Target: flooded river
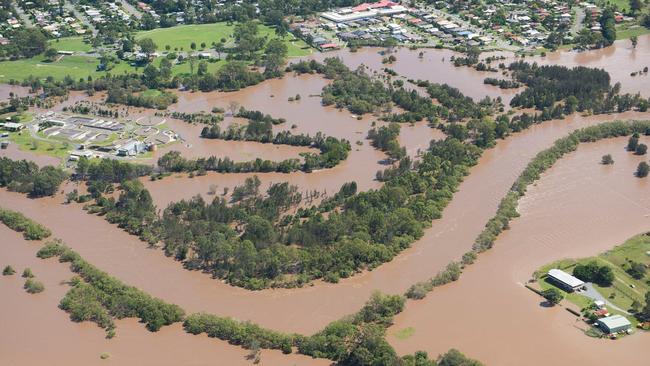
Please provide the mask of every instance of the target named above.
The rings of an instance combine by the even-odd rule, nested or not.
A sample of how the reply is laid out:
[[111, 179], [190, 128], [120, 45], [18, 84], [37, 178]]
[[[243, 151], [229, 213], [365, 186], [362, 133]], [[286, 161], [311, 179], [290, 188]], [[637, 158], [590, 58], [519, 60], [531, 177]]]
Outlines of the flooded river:
[[[106, 339], [104, 330], [89, 322], [75, 323], [69, 320], [68, 314], [58, 308], [59, 302], [70, 287], [62, 283], [72, 277], [67, 264], [58, 263], [57, 259], [41, 260], [34, 256], [41, 244], [23, 240], [22, 236], [0, 224], [0, 235], [3, 239], [0, 248], [0, 266], [10, 264], [18, 271], [14, 276], [0, 276], [0, 292], [2, 296], [0, 319], [2, 330], [0, 334], [0, 365], [39, 365], [66, 366], [111, 365], [132, 366], [149, 365], [154, 366], [201, 365], [253, 365], [252, 360], [247, 359], [248, 351], [220, 340], [208, 338], [204, 335], [194, 336], [184, 332], [180, 323], [164, 327], [160, 331], [152, 333], [134, 319], [116, 321], [118, 335], [110, 340]], [[329, 365], [327, 360], [316, 360], [300, 355], [284, 355], [279, 351], [263, 350], [260, 365]], [[45, 285], [45, 292], [30, 296], [22, 287], [25, 280], [19, 276], [25, 267], [31, 268], [36, 278]], [[110, 357], [105, 360], [99, 359], [104, 352]]]
[[[486, 222], [495, 212], [500, 199], [505, 194], [516, 177], [534, 155], [574, 129], [618, 118], [650, 118], [650, 114], [627, 113], [622, 115], [582, 117], [578, 116], [565, 120], [544, 122], [497, 144], [495, 148], [486, 152], [460, 187], [453, 200], [443, 212], [443, 218], [435, 221], [424, 237], [392, 261], [370, 272], [363, 273], [335, 284], [320, 283], [300, 289], [272, 289], [253, 292], [227, 285], [199, 272], [190, 272], [157, 249], [148, 249], [146, 244], [111, 225], [102, 218], [85, 213], [79, 205], [62, 205], [63, 196], [29, 201], [19, 194], [0, 191], [0, 202], [8, 208], [20, 211], [51, 228], [55, 236], [63, 239], [89, 261], [128, 283], [156, 296], [178, 304], [190, 312], [205, 311], [253, 321], [269, 328], [312, 334], [331, 321], [358, 310], [375, 289], [390, 293], [402, 293], [413, 283], [431, 277], [452, 260], [456, 260], [469, 249]], [[179, 185], [177, 190], [184, 190], [186, 185]], [[167, 182], [175, 182], [174, 178], [168, 178]]]
[[[608, 365], [621, 363], [635, 365], [646, 364], [650, 355], [649, 334], [636, 334], [614, 342], [590, 338], [577, 329], [583, 324], [561, 307], [549, 308], [541, 306], [543, 299], [523, 287], [534, 271], [543, 265], [558, 259], [592, 256], [616, 246], [632, 236], [650, 229], [650, 181], [633, 176], [637, 163], [648, 159], [624, 151], [628, 138], [616, 138], [595, 143], [581, 145], [577, 151], [566, 156], [545, 174], [537, 184], [529, 189], [519, 208], [521, 216], [511, 223], [511, 229], [499, 237], [493, 249], [480, 256], [476, 264], [469, 267], [458, 282], [434, 290], [425, 300], [409, 302], [404, 312], [398, 315], [391, 332], [410, 327], [416, 330], [406, 341], [390, 336], [390, 341], [401, 354], [424, 348], [434, 354], [455, 347], [491, 365]], [[611, 166], [600, 165], [600, 158], [611, 153], [616, 163]], [[641, 140], [647, 144], [650, 140], [646, 137]]]
[[[456, 283], [434, 291], [426, 300], [410, 303], [390, 332], [413, 326], [416, 333], [406, 340], [390, 339], [401, 354], [424, 348], [434, 355], [453, 346], [492, 365], [534, 364], [533, 360], [547, 360], [549, 364], [604, 364], [603, 359], [639, 364], [648, 357], [647, 337], [638, 335], [613, 343], [588, 338], [575, 329], [574, 319], [565, 310], [539, 307], [540, 299], [521, 286], [540, 265], [562, 257], [595, 254], [622, 242], [626, 238], [649, 228], [647, 182], [631, 176], [639, 158], [623, 152], [624, 138], [582, 146], [547, 173], [521, 204], [522, 217], [513, 222], [512, 229], [500, 237], [493, 250], [485, 254]], [[487, 150], [459, 188], [450, 204], [420, 239], [391, 262], [336, 284], [318, 282], [301, 289], [274, 289], [253, 292], [230, 286], [201, 273], [187, 271], [177, 262], [98, 217], [85, 213], [78, 204], [63, 205], [64, 196], [34, 200], [0, 189], [0, 205], [20, 212], [46, 225], [88, 261], [129, 284], [182, 307], [189, 312], [204, 311], [252, 321], [269, 328], [311, 334], [331, 321], [358, 310], [374, 290], [401, 294], [412, 284], [430, 277], [467, 251], [517, 176], [535, 154], [577, 128], [617, 119], [650, 119], [650, 113], [627, 113], [617, 115], [573, 116], [564, 120], [544, 122], [498, 143], [494, 149]], [[18, 266], [30, 265], [38, 277], [42, 270], [47, 291], [27, 298], [19, 278], [2, 278], [0, 292], [12, 294], [11, 300], [0, 305], [1, 323], [11, 325], [0, 341], [0, 363], [33, 364], [43, 360], [43, 353], [66, 364], [93, 364], [102, 351], [117, 354], [108, 361], [121, 364], [117, 355], [126, 355], [137, 364], [187, 364], [186, 360], [232, 360], [229, 364], [239, 364], [246, 352], [218, 341], [185, 335], [177, 325], [152, 335], [134, 321], [119, 322], [117, 339], [106, 343], [102, 331], [89, 324], [72, 324], [56, 306], [66, 288], [56, 284], [70, 275], [59, 263], [31, 263], [35, 249], [5, 229], [0, 232], [12, 245], [31, 249], [28, 254], [2, 248], [0, 253]], [[350, 140], [353, 149], [348, 159], [335, 168], [309, 174], [258, 174], [264, 185], [287, 180], [304, 190], [335, 191], [346, 181], [356, 180], [360, 189], [377, 188], [374, 173], [383, 167], [384, 154], [372, 148], [365, 138], [376, 117], [355, 118], [346, 111], [321, 107], [319, 93], [327, 81], [315, 76], [285, 76], [235, 93], [181, 93], [174, 110], [190, 112], [209, 111], [215, 106], [226, 107], [233, 99], [245, 107], [287, 119], [287, 124], [273, 127], [276, 131], [296, 125], [295, 133], [322, 133]], [[417, 51], [401, 49], [392, 68], [403, 76], [446, 82], [478, 100], [486, 95], [509, 97], [499, 89], [481, 84], [487, 74], [449, 64], [450, 51], [427, 49], [421, 60]], [[636, 50], [628, 49], [629, 43], [619, 42], [613, 48], [581, 54], [565, 53], [550, 55], [544, 59], [566, 64], [584, 62], [588, 66], [607, 68], [615, 81], [623, 80], [623, 91], [639, 90], [650, 97], [650, 84], [629, 76], [630, 69], [642, 65], [650, 46], [650, 37], [643, 36]], [[218, 185], [217, 191], [242, 183], [249, 174], [211, 174], [201, 177], [171, 177], [146, 184], [160, 208], [175, 200], [207, 193], [211, 185]], [[258, 155], [279, 158], [299, 152], [255, 144], [229, 145], [214, 141], [193, 140], [189, 146], [171, 146], [189, 157], [213, 151], [246, 158]], [[413, 126], [403, 126], [400, 141], [412, 156], [427, 146], [430, 139], [442, 136], [421, 122]], [[377, 48], [351, 53], [340, 51], [350, 65], [365, 63], [372, 68], [382, 67]], [[611, 167], [599, 166], [600, 156], [611, 152], [617, 163]], [[307, 360], [288, 360], [277, 354], [279, 364], [305, 364]], [[176, 125], [190, 137], [200, 128]], [[275, 353], [265, 352], [262, 362], [272, 362]], [[299, 102], [287, 101], [298, 92], [302, 95]], [[67, 354], [71, 343], [80, 356]], [[46, 352], [28, 352], [39, 344]], [[552, 352], [543, 352], [550, 337]]]

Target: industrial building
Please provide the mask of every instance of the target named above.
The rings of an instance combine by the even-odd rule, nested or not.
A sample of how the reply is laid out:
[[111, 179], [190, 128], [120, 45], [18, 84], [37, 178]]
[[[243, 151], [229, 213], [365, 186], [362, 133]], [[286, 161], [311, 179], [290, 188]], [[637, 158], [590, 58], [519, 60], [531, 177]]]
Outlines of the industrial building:
[[548, 281], [552, 283], [566, 291], [571, 292], [576, 291], [582, 289], [586, 284], [581, 280], [559, 269], [551, 269], [548, 273]]
[[603, 318], [599, 319], [597, 322], [598, 326], [605, 332], [609, 334], [621, 332], [625, 332], [631, 329], [631, 324], [629, 320], [623, 316], [619, 315], [613, 315]]
[[383, 0], [375, 3], [364, 3], [351, 8], [342, 8], [335, 11], [323, 12], [320, 16], [335, 23], [341, 23], [372, 18], [380, 16], [389, 16], [401, 13], [406, 12], [408, 8], [388, 0]]

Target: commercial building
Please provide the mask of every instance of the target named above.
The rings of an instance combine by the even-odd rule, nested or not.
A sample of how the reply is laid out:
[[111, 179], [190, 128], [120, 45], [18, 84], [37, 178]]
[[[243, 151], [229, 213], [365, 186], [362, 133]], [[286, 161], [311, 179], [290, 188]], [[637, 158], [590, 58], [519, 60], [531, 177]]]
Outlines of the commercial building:
[[623, 316], [619, 315], [613, 315], [608, 317], [602, 318], [597, 321], [598, 326], [606, 333], [615, 333], [628, 331], [631, 327], [631, 324], [629, 320]]
[[12, 132], [16, 132], [21, 130], [25, 128], [25, 125], [24, 125], [20, 123], [8, 122], [4, 122], [6, 123], [0, 123], [0, 126], [4, 128], [6, 130]]
[[571, 292], [576, 291], [584, 287], [585, 283], [579, 279], [559, 269], [551, 269], [548, 273], [548, 280], [566, 291]]
[[320, 16], [335, 23], [341, 23], [364, 19], [374, 18], [380, 16], [389, 16], [401, 13], [406, 12], [408, 8], [388, 0], [383, 0], [375, 3], [364, 3], [351, 8], [342, 8], [335, 11], [323, 12]]

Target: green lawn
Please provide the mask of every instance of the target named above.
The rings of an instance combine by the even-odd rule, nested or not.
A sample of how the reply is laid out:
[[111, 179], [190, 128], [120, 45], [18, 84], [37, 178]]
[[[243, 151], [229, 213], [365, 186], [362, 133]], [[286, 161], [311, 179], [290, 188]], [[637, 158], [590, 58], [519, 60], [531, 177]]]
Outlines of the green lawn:
[[[48, 62], [43, 56], [39, 55], [30, 59], [0, 62], [0, 82], [6, 83], [12, 80], [22, 81], [30, 75], [40, 78], [51, 76], [57, 79], [62, 79], [69, 74], [74, 80], [91, 76], [95, 78], [106, 74], [106, 71], [96, 71], [99, 62], [97, 58], [76, 55], [72, 56], [64, 56], [54, 62]], [[218, 42], [222, 37], [228, 39], [229, 44], [233, 42], [231, 36], [235, 27], [222, 22], [213, 24], [189, 25], [138, 32], [136, 39], [150, 37], [156, 42], [160, 51], [165, 50], [165, 45], [170, 45], [171, 49], [183, 47], [188, 52], [192, 41], [196, 42], [198, 49], [203, 41], [209, 49], [213, 41]], [[50, 41], [51, 46], [59, 50], [86, 52], [93, 50], [91, 45], [84, 43], [82, 37], [59, 38], [59, 41]], [[284, 39], [288, 47], [288, 57], [304, 56], [309, 54], [313, 51], [301, 40], [295, 39], [294, 35], [287, 35]], [[141, 72], [143, 68], [135, 68], [127, 62], [123, 61], [115, 65], [109, 72], [113, 75], [136, 72]], [[173, 74], [189, 74], [191, 69], [188, 61], [173, 67]], [[276, 36], [272, 27], [260, 25], [260, 34], [271, 38]], [[224, 60], [207, 63], [209, 72], [215, 72], [224, 64]], [[162, 58], [160, 57], [153, 61], [154, 65], [158, 66]]]
[[[565, 259], [548, 264], [536, 271], [540, 276], [538, 283], [541, 289], [544, 290], [554, 286], [545, 281], [544, 276], [550, 268], [559, 268], [571, 274], [575, 265], [579, 263], [584, 264], [595, 260], [600, 265], [608, 265], [614, 272], [616, 281], [610, 286], [604, 287], [594, 284], [594, 288], [612, 303], [621, 309], [629, 310], [634, 300], [641, 304], [645, 302], [645, 294], [650, 291], [649, 274], [640, 280], [633, 279], [625, 270], [629, 261], [635, 261], [650, 266], [650, 236], [642, 234], [628, 240], [623, 244], [595, 257], [576, 259]], [[567, 300], [582, 308], [591, 304], [591, 300], [579, 294], [565, 292], [559, 289], [565, 296]], [[636, 325], [636, 320], [628, 316], [631, 321]], [[610, 308], [610, 313], [620, 313]]]
[[639, 25], [633, 26], [635, 25], [622, 25], [617, 27], [616, 39], [628, 39], [635, 35], [639, 36], [650, 33], [650, 29], [644, 27]]
[[22, 131], [17, 133], [11, 133], [9, 139], [18, 146], [20, 150], [29, 151], [36, 154], [53, 156], [62, 159], [66, 158], [71, 147], [68, 143], [51, 140], [49, 141], [41, 141], [31, 137], [28, 131]]
[[41, 56], [33, 57], [35, 58], [13, 61], [6, 61], [0, 62], [0, 82], [7, 82], [12, 79], [21, 81], [30, 75], [40, 78], [45, 78], [50, 75], [56, 79], [63, 79], [67, 74], [76, 79], [85, 78], [90, 75], [95, 76], [98, 74], [96, 70], [98, 63], [98, 59], [84, 56], [65, 56], [54, 62], [48, 62]]
[[[168, 28], [160, 28], [148, 31], [144, 31], [136, 33], [136, 39], [150, 38], [155, 42], [158, 47], [158, 51], [164, 51], [169, 44], [171, 51], [176, 50], [192, 51], [190, 47], [193, 41], [199, 51], [201, 43], [205, 43], [207, 48], [211, 47], [212, 42], [219, 42], [223, 37], [227, 40], [226, 45], [233, 44], [234, 41], [232, 37], [235, 25], [228, 25], [225, 21], [220, 23], [193, 25], [185, 25]], [[284, 39], [288, 47], [290, 57], [309, 55], [312, 50], [301, 40], [297, 40], [293, 35], [289, 34]], [[259, 29], [260, 35], [272, 38], [277, 37], [274, 32], [273, 28], [260, 24]]]
[[49, 43], [52, 47], [59, 51], [69, 51], [84, 52], [88, 52], [92, 51], [92, 46], [89, 44], [84, 42], [84, 37], [67, 37], [55, 40], [51, 40]]

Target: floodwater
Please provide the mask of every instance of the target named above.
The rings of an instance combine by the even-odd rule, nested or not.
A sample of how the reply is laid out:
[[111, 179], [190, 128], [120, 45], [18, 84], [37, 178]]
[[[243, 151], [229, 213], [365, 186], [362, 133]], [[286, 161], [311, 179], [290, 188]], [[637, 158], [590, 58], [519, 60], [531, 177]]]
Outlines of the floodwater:
[[[632, 236], [650, 229], [650, 181], [633, 176], [637, 163], [648, 159], [625, 151], [627, 137], [580, 145], [578, 150], [567, 155], [546, 173], [537, 184], [530, 188], [519, 206], [520, 217], [511, 222], [511, 229], [499, 237], [493, 249], [481, 255], [477, 263], [469, 267], [458, 282], [434, 290], [426, 299], [407, 303], [405, 311], [397, 316], [389, 334], [411, 326], [415, 330], [412, 336], [403, 341], [391, 336], [390, 341], [401, 354], [423, 349], [433, 354], [454, 347], [490, 365], [577, 365], [646, 364], [650, 355], [649, 334], [636, 334], [614, 342], [590, 338], [577, 329], [583, 325], [571, 314], [561, 307], [548, 308], [540, 305], [544, 300], [522, 286], [537, 268], [558, 259], [592, 256], [616, 246]], [[611, 153], [616, 163], [611, 166], [600, 165], [600, 158]], [[650, 138], [643, 137], [641, 142], [650, 143]]]
[[51, 156], [40, 154], [36, 154], [28, 150], [21, 150], [16, 143], [11, 142], [6, 149], [0, 149], [0, 157], [6, 157], [15, 160], [23, 160], [23, 159], [35, 162], [38, 165], [42, 167], [48, 165], [52, 165], [56, 166], [61, 163], [60, 159]]
[[638, 43], [636, 48], [633, 48], [629, 40], [620, 40], [615, 42], [612, 46], [598, 50], [594, 50], [586, 52], [576, 52], [566, 51], [550, 53], [545, 57], [526, 58], [530, 61], [533, 60], [541, 64], [557, 64], [569, 67], [582, 66], [601, 68], [606, 70], [610, 75], [613, 83], [617, 82], [621, 82], [621, 91], [629, 93], [641, 93], [645, 98], [650, 98], [650, 72], [643, 75], [631, 76], [631, 73], [641, 71], [646, 67], [650, 67], [650, 35], [638, 36]]
[[[28, 200], [17, 194], [0, 190], [0, 200], [5, 207], [20, 211], [51, 228], [55, 236], [61, 238], [88, 260], [109, 273], [153, 295], [178, 304], [190, 312], [204, 311], [252, 321], [270, 328], [309, 334], [317, 331], [331, 321], [358, 310], [375, 289], [388, 293], [403, 293], [412, 283], [429, 278], [468, 250], [488, 219], [495, 214], [499, 202], [519, 173], [536, 153], [549, 146], [557, 139], [578, 128], [614, 119], [650, 118], [650, 114], [627, 113], [622, 115], [581, 117], [577, 116], [565, 120], [544, 122], [497, 144], [495, 148], [486, 152], [461, 185], [453, 200], [443, 212], [443, 218], [435, 221], [422, 238], [393, 260], [372, 271], [356, 275], [337, 284], [318, 283], [299, 289], [271, 289], [260, 291], [249, 291], [227, 285], [204, 274], [183, 269], [180, 263], [164, 256], [161, 250], [147, 248], [146, 244], [111, 225], [102, 218], [85, 213], [79, 205], [62, 205], [63, 197]], [[179, 184], [177, 190], [187, 190], [186, 184]], [[175, 182], [174, 178], [167, 178], [169, 182]]]
[[[248, 351], [220, 340], [209, 338], [204, 335], [195, 336], [184, 332], [180, 323], [164, 327], [159, 332], [151, 333], [135, 319], [117, 320], [117, 336], [109, 340], [105, 338], [105, 331], [91, 322], [75, 323], [69, 320], [68, 314], [58, 308], [58, 304], [70, 287], [62, 283], [73, 276], [66, 264], [58, 263], [57, 259], [41, 260], [34, 255], [42, 243], [24, 241], [21, 235], [0, 224], [0, 236], [4, 239], [0, 249], [0, 266], [11, 264], [18, 272], [14, 276], [0, 276], [0, 291], [2, 298], [0, 305], [0, 323], [2, 327], [0, 334], [0, 365], [34, 365], [45, 364], [54, 366], [119, 365], [149, 365], [153, 366], [200, 365], [252, 365], [253, 361], [247, 359]], [[280, 351], [262, 350], [260, 365], [328, 365], [330, 361], [293, 354], [284, 356]], [[25, 280], [19, 276], [25, 267], [31, 268], [37, 279], [45, 284], [45, 291], [31, 296], [22, 287]], [[104, 361], [99, 358], [104, 352], [111, 356]]]
[[[631, 176], [639, 159], [622, 151], [624, 138], [584, 146], [551, 169], [521, 204], [522, 217], [514, 221], [511, 230], [500, 237], [495, 248], [482, 256], [457, 283], [435, 290], [425, 301], [410, 302], [391, 331], [414, 326], [416, 334], [404, 341], [390, 340], [401, 354], [424, 348], [434, 355], [453, 346], [492, 365], [531, 364], [532, 360], [549, 360], [548, 364], [603, 364], [603, 359], [639, 364], [648, 357], [647, 337], [638, 335], [613, 343], [594, 340], [581, 334], [566, 310], [539, 307], [540, 299], [521, 286], [538, 266], [562, 257], [592, 255], [622, 242], [625, 238], [648, 229], [647, 183]], [[64, 196], [31, 200], [19, 194], [0, 190], [1, 206], [21, 212], [51, 228], [54, 233], [93, 264], [129, 284], [181, 306], [189, 312], [203, 311], [249, 320], [269, 328], [311, 334], [333, 320], [358, 310], [374, 290], [402, 294], [411, 284], [429, 278], [468, 250], [517, 176], [535, 154], [577, 128], [617, 119], [649, 119], [650, 113], [630, 113], [570, 118], [543, 123], [499, 142], [496, 147], [485, 152], [444, 211], [442, 219], [434, 221], [423, 237], [391, 262], [335, 284], [318, 282], [301, 289], [271, 289], [255, 292], [229, 286], [202, 273], [187, 271], [177, 262], [98, 217], [85, 213], [78, 204], [63, 205]], [[215, 106], [226, 108], [233, 99], [245, 107], [288, 119], [286, 124], [273, 130], [295, 127], [295, 133], [322, 133], [350, 140], [353, 150], [348, 159], [335, 168], [309, 174], [258, 174], [265, 186], [271, 182], [289, 181], [304, 190], [335, 191], [346, 181], [356, 180], [361, 190], [380, 186], [373, 178], [386, 155], [372, 148], [365, 138], [375, 119], [372, 115], [358, 120], [348, 112], [321, 106], [318, 95], [327, 81], [319, 77], [287, 75], [284, 79], [269, 81], [235, 93], [180, 93], [178, 103], [171, 109], [188, 112], [209, 111]], [[78, 351], [87, 365], [102, 352], [132, 355], [135, 362], [163, 364], [187, 364], [187, 357], [198, 363], [225, 356], [228, 364], [235, 364], [246, 352], [203, 337], [190, 337], [173, 326], [153, 335], [135, 322], [119, 322], [117, 339], [109, 342], [117, 349], [105, 349], [102, 330], [68, 322], [66, 315], [55, 307], [60, 295], [49, 304], [61, 318], [41, 322], [61, 322], [40, 330], [45, 335], [51, 329], [65, 329], [67, 344], [56, 347], [44, 340], [29, 342], [30, 333], [10, 342], [16, 348], [42, 344], [54, 357], [82, 364], [82, 360], [63, 351], [68, 343], [89, 343]], [[444, 50], [426, 50], [422, 61], [417, 51], [399, 50], [397, 64], [390, 66], [404, 76], [446, 82], [478, 100], [486, 95], [504, 95], [500, 89], [481, 84], [487, 74], [441, 62]], [[207, 195], [210, 185], [218, 185], [217, 191], [242, 183], [248, 174], [210, 174], [192, 179], [184, 175], [146, 183], [160, 209], [169, 202], [199, 194]], [[637, 50], [628, 50], [621, 41], [611, 50], [594, 51], [600, 58], [583, 60], [589, 65], [609, 68], [615, 82], [626, 77], [619, 67], [629, 74], [627, 60], [641, 54], [640, 66], [650, 45], [650, 37], [640, 37]], [[412, 127], [403, 125], [400, 140], [412, 157], [427, 146], [430, 139], [443, 136], [421, 122]], [[2, 278], [2, 293], [18, 293], [16, 303], [0, 305], [3, 314], [16, 314], [38, 297], [23, 298], [22, 283], [6, 285]], [[352, 54], [341, 51], [347, 62], [381, 67], [381, 56], [371, 49]], [[9, 363], [39, 363], [41, 352], [6, 353], [1, 347], [0, 357], [9, 357]], [[612, 167], [599, 166], [600, 155], [612, 153], [617, 163]], [[65, 276], [47, 275], [45, 296]], [[638, 82], [638, 75], [626, 92], [638, 87], [647, 96], [649, 83]], [[561, 54], [558, 62], [571, 63], [584, 54]], [[219, 141], [202, 147], [195, 141], [196, 150], [219, 151]], [[553, 354], [537, 355], [552, 337]], [[267, 153], [248, 143], [240, 147], [253, 154]], [[487, 336], [496, 335], [505, 342], [484, 341]], [[299, 91], [302, 98], [297, 102], [287, 101]], [[29, 325], [34, 315], [20, 318]], [[39, 308], [36, 315], [51, 314]], [[192, 133], [199, 128], [185, 125]], [[38, 276], [37, 264], [30, 264]]]
[[[463, 94], [472, 98], [477, 101], [487, 96], [494, 98], [501, 96], [506, 105], [509, 101], [518, 91], [514, 89], [503, 90], [495, 86], [483, 84], [483, 80], [487, 77], [500, 77], [500, 73], [490, 72], [481, 72], [469, 67], [455, 67], [451, 60], [452, 56], [458, 57], [458, 53], [445, 49], [432, 49], [413, 50], [403, 47], [395, 49], [392, 54], [398, 59], [392, 64], [382, 64], [382, 60], [385, 56], [380, 54], [385, 48], [370, 47], [361, 49], [356, 52], [351, 52], [347, 49], [333, 52], [315, 54], [309, 57], [321, 60], [327, 57], [340, 57], [349, 67], [354, 69], [362, 65], [367, 67], [373, 72], [384, 73], [380, 70], [387, 68], [392, 69], [407, 79], [420, 79], [442, 84], [445, 83], [460, 90]], [[422, 58], [418, 55], [423, 52]], [[498, 62], [492, 66], [497, 66]]]

